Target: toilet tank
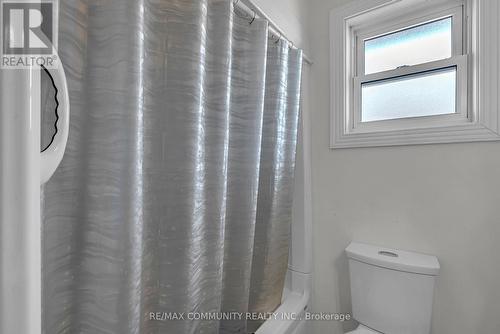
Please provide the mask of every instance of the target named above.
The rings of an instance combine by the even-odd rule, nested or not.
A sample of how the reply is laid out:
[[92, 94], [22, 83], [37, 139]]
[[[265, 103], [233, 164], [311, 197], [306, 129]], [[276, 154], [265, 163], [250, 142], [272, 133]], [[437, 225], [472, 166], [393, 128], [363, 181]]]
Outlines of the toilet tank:
[[352, 307], [354, 319], [368, 327], [385, 334], [430, 334], [434, 284], [440, 268], [438, 259], [434, 256], [392, 249], [353, 242], [345, 249], [349, 262]]

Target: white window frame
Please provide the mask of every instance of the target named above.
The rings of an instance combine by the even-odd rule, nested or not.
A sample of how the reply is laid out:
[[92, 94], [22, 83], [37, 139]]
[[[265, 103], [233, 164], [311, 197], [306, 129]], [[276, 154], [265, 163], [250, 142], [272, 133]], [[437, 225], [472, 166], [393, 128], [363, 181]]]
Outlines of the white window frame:
[[[355, 58], [356, 66], [353, 70], [354, 74], [352, 121], [351, 132], [366, 132], [435, 126], [440, 126], [445, 123], [465, 121], [467, 117], [467, 57], [464, 53], [463, 46], [463, 6], [454, 4], [448, 8], [437, 11], [433, 8], [424, 10], [420, 12], [401, 16], [387, 22], [352, 32], [356, 47]], [[362, 84], [391, 79], [427, 72], [436, 71], [453, 67], [457, 68], [456, 87], [456, 114], [438, 115], [367, 122], [361, 122], [362, 109], [361, 105], [362, 99], [361, 94]], [[369, 74], [364, 74], [365, 70], [364, 53], [365, 40], [382, 36], [404, 29], [439, 20], [448, 17], [452, 17], [452, 58], [441, 60], [380, 72]]]
[[[500, 140], [499, 99], [499, 51], [500, 40], [499, 25], [496, 19], [500, 11], [500, 5], [493, 0], [466, 0], [460, 1], [438, 0], [431, 1], [417, 0], [353, 0], [348, 5], [333, 10], [330, 17], [331, 40], [331, 148], [381, 146]], [[457, 112], [453, 114], [406, 118], [369, 122], [361, 122], [361, 87], [363, 83], [419, 73], [448, 67], [457, 67]], [[363, 54], [364, 40], [427, 22], [431, 22], [449, 16], [453, 18], [452, 58], [366, 75], [364, 73]], [[492, 93], [491, 97], [479, 91], [479, 86]], [[482, 81], [494, 86], [483, 88]], [[489, 52], [484, 54], [480, 51], [487, 48]], [[493, 26], [483, 26], [487, 22]], [[484, 32], [484, 27], [488, 27], [488, 32]], [[492, 68], [497, 70], [491, 74]]]

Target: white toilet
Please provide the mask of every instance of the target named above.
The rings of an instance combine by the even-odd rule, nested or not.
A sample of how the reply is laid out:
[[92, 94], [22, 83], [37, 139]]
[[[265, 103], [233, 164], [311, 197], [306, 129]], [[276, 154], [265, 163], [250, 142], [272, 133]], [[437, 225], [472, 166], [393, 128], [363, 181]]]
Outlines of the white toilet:
[[430, 334], [434, 284], [439, 271], [440, 267], [437, 257], [433, 256], [352, 242], [346, 249], [349, 264], [353, 318], [361, 324], [356, 330], [348, 333], [353, 334]]

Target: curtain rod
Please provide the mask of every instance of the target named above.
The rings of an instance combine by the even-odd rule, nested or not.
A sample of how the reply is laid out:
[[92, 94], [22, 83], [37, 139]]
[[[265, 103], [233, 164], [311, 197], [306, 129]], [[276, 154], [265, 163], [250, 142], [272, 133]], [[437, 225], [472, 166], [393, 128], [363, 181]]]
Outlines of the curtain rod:
[[[233, 0], [233, 4], [237, 7], [242, 10], [247, 14], [252, 21], [257, 17], [268, 21], [270, 33], [280, 39], [284, 39], [288, 41], [292, 48], [297, 48], [293, 42], [287, 38], [284, 32], [267, 14], [250, 0]], [[313, 62], [310, 57], [303, 52], [303, 60], [308, 64], [312, 66]]]

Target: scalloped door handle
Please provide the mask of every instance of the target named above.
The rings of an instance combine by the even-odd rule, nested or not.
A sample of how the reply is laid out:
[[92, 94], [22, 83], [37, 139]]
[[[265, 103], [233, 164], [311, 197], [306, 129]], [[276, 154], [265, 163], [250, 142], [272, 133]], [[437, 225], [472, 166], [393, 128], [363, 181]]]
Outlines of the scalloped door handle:
[[62, 62], [61, 63], [60, 58], [57, 54], [57, 59], [58, 65], [51, 69], [43, 68], [49, 75], [56, 90], [57, 114], [56, 128], [57, 130], [49, 146], [41, 152], [40, 167], [41, 165], [40, 176], [41, 184], [46, 183], [52, 176], [61, 162], [66, 148], [69, 132], [70, 107], [68, 89], [66, 77]]

